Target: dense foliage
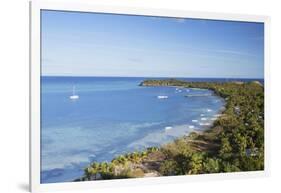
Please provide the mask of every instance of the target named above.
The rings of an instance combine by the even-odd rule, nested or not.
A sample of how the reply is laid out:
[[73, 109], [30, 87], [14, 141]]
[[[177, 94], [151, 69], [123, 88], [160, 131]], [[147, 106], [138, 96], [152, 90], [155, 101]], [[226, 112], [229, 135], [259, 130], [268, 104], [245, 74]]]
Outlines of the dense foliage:
[[200, 88], [213, 90], [215, 94], [225, 99], [226, 103], [225, 109], [210, 129], [202, 133], [192, 133], [188, 136], [182, 137], [168, 144], [164, 145], [160, 148], [149, 148], [141, 152], [136, 152], [120, 156], [114, 159], [109, 163], [106, 162], [100, 163], [95, 162], [85, 169], [85, 174], [80, 180], [112, 179], [117, 178], [144, 177], [149, 176], [199, 174], [209, 173], [245, 171], [264, 170], [264, 87], [258, 82], [251, 82], [247, 83], [239, 82], [227, 82], [223, 83], [213, 82], [188, 82], [172, 79], [168, 80], [147, 80], [141, 83], [141, 86], [173, 86], [191, 88]]

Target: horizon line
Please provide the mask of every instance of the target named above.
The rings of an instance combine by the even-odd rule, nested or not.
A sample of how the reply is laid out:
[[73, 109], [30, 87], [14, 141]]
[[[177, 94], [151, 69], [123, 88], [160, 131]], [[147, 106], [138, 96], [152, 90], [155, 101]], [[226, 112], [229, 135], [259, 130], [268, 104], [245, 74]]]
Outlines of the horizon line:
[[176, 78], [198, 78], [215, 79], [263, 79], [264, 81], [264, 77], [182, 77], [164, 76], [102, 76], [86, 75], [40, 75], [40, 77], [74, 77], [72, 78], [79, 77], [88, 77], [107, 78], [107, 77], [110, 78]]

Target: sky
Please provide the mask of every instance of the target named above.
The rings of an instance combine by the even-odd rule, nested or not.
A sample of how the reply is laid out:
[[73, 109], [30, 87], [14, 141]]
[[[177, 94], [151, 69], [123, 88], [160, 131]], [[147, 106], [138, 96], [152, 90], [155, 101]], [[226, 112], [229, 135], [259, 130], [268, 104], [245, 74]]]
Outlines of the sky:
[[263, 23], [194, 19], [173, 18], [106, 14], [74, 12], [52, 11], [42, 10], [41, 15], [41, 70], [43, 76], [111, 76], [134, 77], [173, 77], [238, 78], [263, 78], [264, 70], [264, 27]]

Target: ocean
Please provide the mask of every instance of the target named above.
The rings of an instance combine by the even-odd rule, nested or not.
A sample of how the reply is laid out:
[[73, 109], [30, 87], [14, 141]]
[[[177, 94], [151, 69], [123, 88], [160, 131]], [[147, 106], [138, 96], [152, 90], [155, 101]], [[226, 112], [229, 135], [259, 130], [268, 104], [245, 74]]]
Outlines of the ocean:
[[[212, 91], [203, 89], [187, 89], [171, 87], [142, 87], [138, 85], [147, 78], [107, 77], [43, 77], [41, 79], [41, 183], [46, 183], [67, 182], [75, 180], [83, 175], [83, 170], [87, 165], [93, 161], [111, 161], [114, 157], [124, 153], [140, 150], [153, 146], [159, 146], [191, 132], [206, 130], [223, 108], [225, 103], [224, 100], [214, 95]], [[185, 79], [191, 81], [233, 81], [233, 79]], [[74, 100], [70, 99], [75, 87], [75, 94], [79, 95], [79, 99]], [[251, 81], [251, 79], [242, 80], [243, 81]], [[164, 96], [168, 98], [160, 98], [159, 96]], [[184, 97], [187, 95], [191, 97]]]

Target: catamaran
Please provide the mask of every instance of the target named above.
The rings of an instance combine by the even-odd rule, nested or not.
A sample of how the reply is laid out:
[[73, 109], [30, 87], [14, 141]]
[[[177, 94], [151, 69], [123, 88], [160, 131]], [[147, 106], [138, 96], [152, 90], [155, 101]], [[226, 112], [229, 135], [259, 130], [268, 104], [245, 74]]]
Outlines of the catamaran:
[[167, 99], [169, 97], [164, 95], [160, 95], [156, 97], [159, 99]]
[[73, 86], [72, 94], [69, 98], [72, 100], [76, 100], [79, 99], [79, 95], [76, 95], [75, 92], [75, 86]]

